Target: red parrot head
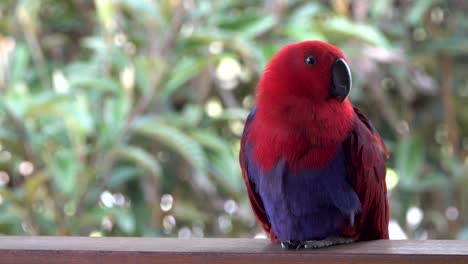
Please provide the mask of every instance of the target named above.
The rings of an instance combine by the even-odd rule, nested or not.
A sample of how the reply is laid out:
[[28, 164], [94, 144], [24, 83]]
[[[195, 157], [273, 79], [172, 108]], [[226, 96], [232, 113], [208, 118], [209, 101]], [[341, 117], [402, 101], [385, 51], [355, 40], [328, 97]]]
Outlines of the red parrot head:
[[270, 89], [274, 89], [274, 94], [291, 95], [307, 99], [314, 103], [319, 103], [331, 100], [337, 100], [342, 103], [348, 95], [351, 89], [351, 73], [344, 55], [339, 49], [332, 45], [321, 41], [306, 41], [287, 45], [277, 52], [267, 65], [266, 70], [260, 83], [260, 87], [266, 92]]
[[[299, 146], [300, 144], [291, 142], [295, 139], [308, 142], [316, 146], [329, 147], [331, 155], [334, 150], [349, 134], [352, 127], [354, 115], [353, 108], [347, 97], [351, 89], [351, 73], [343, 53], [333, 45], [319, 41], [305, 41], [287, 45], [277, 52], [268, 63], [258, 85], [256, 120], [253, 125], [255, 132], [250, 136], [258, 141], [278, 148], [278, 155], [290, 145]], [[295, 148], [291, 152], [291, 156], [298, 152]], [[282, 138], [286, 141], [281, 143]]]

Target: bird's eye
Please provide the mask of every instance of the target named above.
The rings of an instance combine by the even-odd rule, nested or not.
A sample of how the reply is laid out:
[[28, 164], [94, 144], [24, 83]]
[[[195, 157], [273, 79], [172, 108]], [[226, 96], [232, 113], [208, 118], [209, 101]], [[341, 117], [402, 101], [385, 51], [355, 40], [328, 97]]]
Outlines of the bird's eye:
[[309, 55], [305, 57], [305, 63], [309, 65], [315, 65], [317, 63], [317, 59], [312, 55]]

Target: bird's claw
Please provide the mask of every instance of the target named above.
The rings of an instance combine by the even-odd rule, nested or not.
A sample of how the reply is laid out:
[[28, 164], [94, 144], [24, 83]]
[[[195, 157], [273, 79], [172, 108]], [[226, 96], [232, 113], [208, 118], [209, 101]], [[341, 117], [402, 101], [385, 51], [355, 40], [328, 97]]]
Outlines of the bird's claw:
[[355, 240], [351, 238], [334, 237], [330, 237], [322, 240], [314, 240], [302, 241], [292, 240], [280, 242], [283, 249], [293, 249], [297, 250], [302, 249], [313, 249], [331, 246], [334, 245], [342, 244], [346, 244], [354, 242]]
[[282, 241], [281, 244], [282, 248], [287, 249], [298, 249], [303, 248], [303, 241], [291, 240], [287, 240], [289, 241]]

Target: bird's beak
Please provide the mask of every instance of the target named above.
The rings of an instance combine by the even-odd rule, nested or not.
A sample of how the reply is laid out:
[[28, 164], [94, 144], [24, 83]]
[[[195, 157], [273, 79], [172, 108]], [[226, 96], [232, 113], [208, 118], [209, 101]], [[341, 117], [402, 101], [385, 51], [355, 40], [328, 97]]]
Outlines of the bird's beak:
[[343, 102], [348, 95], [351, 89], [352, 85], [352, 81], [351, 72], [349, 67], [345, 60], [339, 57], [334, 63], [332, 69], [332, 86], [329, 94], [333, 97], [339, 98], [340, 102]]

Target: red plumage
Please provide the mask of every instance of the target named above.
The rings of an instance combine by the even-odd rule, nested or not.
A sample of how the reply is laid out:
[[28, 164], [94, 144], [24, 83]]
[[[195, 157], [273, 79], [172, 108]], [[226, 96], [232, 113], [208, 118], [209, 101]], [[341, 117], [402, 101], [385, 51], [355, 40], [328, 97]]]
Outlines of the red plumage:
[[[250, 117], [246, 123], [246, 127], [241, 142], [240, 162], [244, 180], [253, 210], [258, 220], [273, 242], [276, 241], [276, 235], [272, 228], [262, 200], [249, 177], [246, 161], [246, 147], [249, 142], [256, 142], [252, 146], [252, 155], [262, 170], [271, 170], [280, 159], [284, 159], [288, 167], [293, 170], [322, 168], [336, 156], [339, 149], [344, 149], [347, 160], [346, 166], [348, 181], [356, 193], [361, 203], [361, 210], [353, 223], [343, 223], [342, 236], [355, 238], [359, 240], [388, 239], [388, 231], [389, 213], [385, 180], [386, 167], [378, 146], [380, 145], [388, 157], [388, 153], [377, 132], [368, 119], [357, 109], [353, 107], [347, 98], [343, 102], [329, 97], [329, 88], [332, 84], [331, 66], [339, 58], [346, 59], [340, 50], [329, 44], [317, 41], [309, 41], [288, 45], [276, 54], [269, 63], [258, 85], [257, 108], [254, 122]], [[313, 53], [320, 67], [304, 67], [303, 57]]]
[[[264, 208], [263, 203], [257, 192], [255, 192], [253, 187], [250, 182], [247, 175], [245, 151], [240, 151], [239, 159], [243, 176], [244, 183], [246, 184], [248, 196], [254, 213], [258, 221], [269, 237], [273, 242], [277, 242], [276, 236], [274, 232], [271, 228], [271, 224], [269, 221]], [[246, 140], [247, 138], [243, 136], [241, 140], [241, 148], [244, 148], [246, 145]], [[251, 121], [247, 119], [246, 126], [248, 126]]]
[[344, 235], [349, 236], [354, 236], [361, 240], [388, 239], [389, 208], [387, 197], [387, 190], [385, 181], [386, 169], [384, 161], [380, 153], [379, 147], [376, 143], [380, 145], [388, 158], [389, 155], [386, 148], [377, 132], [365, 115], [360, 112], [357, 108], [354, 108], [355, 115], [357, 120], [349, 138], [344, 143], [345, 150], [351, 161], [348, 165], [349, 175], [349, 180], [361, 201], [362, 209], [356, 224], [352, 226], [348, 226], [344, 231]]

